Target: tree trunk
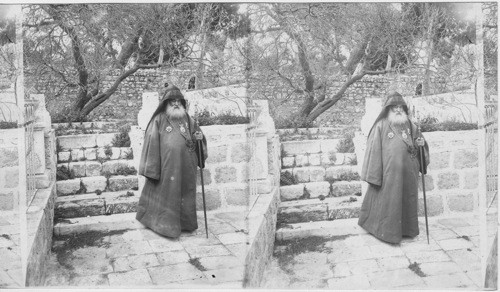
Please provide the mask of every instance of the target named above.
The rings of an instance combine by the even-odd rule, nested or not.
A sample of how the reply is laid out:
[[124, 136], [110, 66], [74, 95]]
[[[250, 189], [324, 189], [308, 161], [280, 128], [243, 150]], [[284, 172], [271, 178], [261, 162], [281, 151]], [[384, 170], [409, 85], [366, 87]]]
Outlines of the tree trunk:
[[423, 95], [431, 95], [431, 88], [430, 90], [431, 83], [431, 75], [432, 73], [430, 69], [433, 58], [434, 50], [434, 43], [433, 39], [434, 33], [433, 34], [434, 29], [434, 25], [436, 21], [437, 15], [438, 17], [437, 9], [433, 9], [430, 3], [426, 3], [427, 11], [429, 14], [429, 24], [427, 34], [427, 57], [425, 67], [424, 79], [422, 87], [422, 91]]

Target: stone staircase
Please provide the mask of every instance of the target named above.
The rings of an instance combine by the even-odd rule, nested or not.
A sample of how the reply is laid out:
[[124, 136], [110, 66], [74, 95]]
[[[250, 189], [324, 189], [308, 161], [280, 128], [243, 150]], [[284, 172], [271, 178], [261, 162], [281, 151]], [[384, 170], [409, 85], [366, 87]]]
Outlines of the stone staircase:
[[[278, 229], [277, 234], [308, 222], [329, 221], [339, 219], [358, 218], [362, 199], [362, 185], [359, 179], [357, 160], [355, 153], [344, 153], [338, 152], [337, 147], [341, 141], [342, 137], [338, 132], [332, 131], [328, 136], [315, 140], [291, 141], [285, 138], [282, 144], [282, 153], [281, 184], [280, 191], [281, 201], [278, 212]], [[318, 136], [322, 134], [313, 132]]]
[[131, 147], [112, 147], [112, 142], [118, 132], [105, 133], [81, 134], [57, 136], [58, 153], [57, 176], [57, 199], [55, 205], [55, 229], [56, 234], [61, 232], [66, 234], [72, 232], [70, 226], [76, 221], [81, 221], [88, 217], [95, 216], [102, 216], [135, 212], [139, 198], [139, 180], [133, 158], [134, 154]]

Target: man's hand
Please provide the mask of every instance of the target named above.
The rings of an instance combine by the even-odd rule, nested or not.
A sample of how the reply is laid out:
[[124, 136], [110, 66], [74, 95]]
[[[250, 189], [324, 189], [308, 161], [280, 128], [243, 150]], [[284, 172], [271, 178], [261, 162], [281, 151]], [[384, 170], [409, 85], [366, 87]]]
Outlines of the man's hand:
[[203, 135], [201, 131], [196, 131], [194, 134], [195, 139], [197, 140], [201, 140], [203, 139]]
[[422, 138], [424, 137], [420, 137], [415, 140], [417, 145], [417, 146], [421, 147], [425, 145], [425, 140]]

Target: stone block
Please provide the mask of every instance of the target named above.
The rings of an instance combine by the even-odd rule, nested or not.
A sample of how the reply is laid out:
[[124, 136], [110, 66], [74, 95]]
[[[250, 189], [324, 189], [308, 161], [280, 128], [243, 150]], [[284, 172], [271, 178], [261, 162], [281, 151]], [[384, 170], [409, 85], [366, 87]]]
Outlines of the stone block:
[[431, 170], [436, 170], [441, 169], [448, 168], [450, 164], [450, 161], [451, 151], [442, 151], [440, 152], [430, 153], [430, 162], [428, 168]]
[[338, 139], [326, 139], [324, 140], [319, 140], [320, 142], [320, 146], [321, 152], [325, 153], [332, 152], [337, 152], [337, 146], [340, 140]]
[[359, 175], [357, 170], [355, 167], [347, 166], [334, 166], [326, 168], [325, 178], [331, 180], [329, 179], [336, 180], [359, 180]]
[[86, 148], [92, 148], [97, 146], [96, 141], [96, 135], [94, 134], [82, 134], [80, 135], [61, 136], [57, 138], [60, 147], [64, 150]]
[[469, 212], [474, 210], [474, 198], [472, 194], [461, 194], [459, 195], [448, 195], [447, 198], [447, 203], [450, 210], [450, 211], [459, 212]]
[[115, 191], [128, 190], [136, 188], [138, 188], [138, 180], [137, 176], [133, 175], [129, 176], [117, 175], [118, 176], [113, 176], [109, 178], [109, 182], [108, 189], [111, 191]]
[[344, 153], [329, 152], [329, 158], [332, 163], [332, 164], [337, 165], [343, 165], [346, 160]]
[[352, 181], [354, 182], [347, 182], [341, 181], [339, 182], [334, 182], [332, 185], [332, 194], [334, 197], [349, 196], [353, 196], [357, 194], [361, 194], [362, 190], [362, 187], [360, 182]]
[[283, 186], [280, 187], [280, 193], [281, 201], [286, 201], [295, 200], [301, 197], [304, 193], [304, 185], [300, 184], [299, 185], [295, 185]]
[[311, 182], [315, 182], [324, 181], [325, 177], [325, 168], [323, 167], [310, 167], [309, 174], [309, 179]]
[[87, 161], [88, 160], [96, 160], [97, 158], [97, 148], [91, 148], [89, 149], [85, 149], [84, 151], [84, 155]]
[[438, 176], [438, 181], [437, 183], [438, 189], [452, 189], [459, 188], [459, 177], [458, 173], [454, 172], [443, 172], [445, 173], [440, 173]]
[[72, 195], [76, 193], [80, 188], [80, 179], [72, 179], [70, 180], [57, 181], [56, 183], [57, 193], [59, 195]]
[[464, 189], [476, 189], [478, 186], [478, 174], [479, 172], [477, 168], [472, 169], [474, 170], [469, 170], [464, 172]]
[[217, 167], [215, 170], [215, 182], [218, 183], [225, 183], [236, 182], [237, 180], [237, 171], [235, 167], [231, 166], [220, 166], [222, 167]]
[[6, 167], [11, 166], [17, 166], [19, 162], [18, 161], [18, 153], [17, 148], [0, 148], [0, 166]]
[[9, 168], [4, 168], [4, 176], [5, 180], [4, 187], [7, 188], [17, 188], [19, 184], [19, 171], [18, 167], [7, 167]]
[[162, 285], [174, 282], [185, 280], [197, 279], [204, 278], [203, 272], [202, 272], [193, 265], [189, 263], [182, 263], [178, 264], [149, 268], [149, 276], [146, 270], [149, 280], [152, 279], [153, 284], [158, 285]]
[[[443, 200], [441, 195], [434, 195], [432, 196], [426, 196], [427, 208], [427, 215], [430, 216], [437, 216], [443, 214], [444, 209], [443, 204]], [[419, 198], [418, 209], [418, 216], [421, 217], [425, 215], [424, 208], [424, 203], [423, 198]]]
[[117, 133], [105, 133], [101, 134], [97, 134], [95, 140], [96, 138], [96, 146], [99, 147], [103, 147], [108, 145], [112, 145], [112, 142], [116, 134]]
[[58, 162], [60, 163], [65, 162], [69, 162], [71, 159], [71, 151], [62, 151], [57, 154], [58, 156]]
[[127, 167], [130, 165], [128, 160], [109, 160], [111, 161], [107, 161], [102, 164], [102, 174], [108, 173], [108, 172], [112, 174], [116, 174], [118, 169], [123, 167]]
[[127, 286], [151, 286], [153, 283], [152, 278], [149, 274], [147, 269], [139, 269], [120, 273], [112, 273], [108, 274], [109, 283], [111, 287], [122, 286], [122, 287]]
[[329, 208], [328, 211], [328, 220], [346, 219], [353, 218], [358, 218], [360, 214], [360, 206], [356, 206], [352, 205], [354, 206], [347, 206], [339, 208]]
[[249, 160], [250, 154], [250, 149], [248, 143], [237, 143], [232, 145], [231, 150], [231, 162], [235, 163], [246, 162]]
[[308, 155], [302, 154], [297, 154], [295, 157], [295, 166], [298, 167], [308, 166], [309, 164], [309, 162]]
[[292, 173], [294, 177], [296, 182], [299, 183], [309, 182], [310, 180], [310, 169], [307, 167], [297, 167], [292, 170]]
[[100, 190], [102, 191], [106, 189], [107, 184], [107, 180], [105, 177], [101, 176], [95, 176], [93, 177], [85, 177], [81, 178], [81, 180], [83, 184], [86, 189], [86, 193], [92, 193], [96, 191], [96, 190]]
[[80, 149], [71, 149], [71, 161], [80, 161], [85, 160], [84, 150]]
[[112, 153], [112, 154], [110, 158], [114, 160], [120, 159], [121, 155], [121, 147], [111, 147]]
[[226, 162], [227, 160], [228, 145], [220, 145], [218, 146], [210, 147], [209, 145], [208, 150], [208, 157], [206, 161], [207, 164], [216, 163]]
[[11, 191], [0, 190], [0, 210], [3, 211], [12, 211], [14, 208], [14, 193], [15, 192]]
[[287, 156], [282, 158], [282, 168], [290, 168], [294, 167], [295, 163], [295, 157], [291, 156]]
[[309, 165], [313, 166], [317, 166], [321, 165], [321, 154], [310, 154], [309, 157]]
[[92, 176], [99, 176], [101, 173], [102, 168], [102, 164], [96, 161], [87, 161], [85, 165], [85, 175], [89, 177]]
[[[206, 186], [212, 183], [211, 173], [210, 169], [206, 168], [204, 168], [203, 171], [203, 181], [205, 186]], [[201, 178], [199, 168], [197, 171], [197, 177], [196, 179], [197, 185], [201, 185]]]
[[[432, 176], [428, 174], [427, 173], [424, 177], [425, 183], [425, 187], [426, 191], [432, 191], [434, 188], [434, 180]], [[422, 179], [423, 178], [419, 177], [418, 182], [418, 190], [421, 191], [422, 191]]]
[[454, 165], [453, 163], [454, 168], [459, 169], [475, 167], [479, 166], [478, 165], [478, 153], [477, 149], [463, 149], [456, 151], [454, 154]]
[[283, 151], [289, 155], [303, 154], [310, 153], [321, 153], [320, 144], [318, 141], [291, 141], [289, 142], [284, 142], [282, 143]]
[[[217, 209], [221, 207], [221, 195], [219, 190], [217, 189], [205, 189], [205, 199], [206, 207], [207, 211]], [[196, 208], [199, 212], [203, 210], [203, 199], [201, 190], [201, 186], [196, 194]]]
[[70, 201], [66, 201], [56, 202], [54, 213], [55, 218], [71, 218], [91, 216], [97, 216], [105, 214], [105, 199], [91, 199]]
[[328, 220], [328, 209], [327, 204], [319, 203], [317, 204], [310, 204], [281, 207], [278, 212], [278, 223], [283, 224], [290, 224], [304, 222], [317, 221], [321, 221]]
[[74, 172], [75, 177], [85, 177], [86, 175], [86, 162], [73, 162], [69, 163], [69, 170]]
[[227, 188], [226, 191], [226, 202], [230, 205], [247, 206], [249, 202], [249, 189], [247, 188]]
[[317, 198], [322, 195], [326, 197], [329, 193], [330, 188], [330, 184], [328, 182], [322, 181], [320, 182], [314, 182], [306, 183], [305, 186], [310, 195], [310, 198]]

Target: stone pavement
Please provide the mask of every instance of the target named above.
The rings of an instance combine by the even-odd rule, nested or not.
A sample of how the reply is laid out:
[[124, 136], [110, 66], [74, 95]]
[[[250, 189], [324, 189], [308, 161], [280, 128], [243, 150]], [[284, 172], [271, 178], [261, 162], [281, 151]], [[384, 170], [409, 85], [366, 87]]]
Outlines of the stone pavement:
[[173, 239], [163, 237], [144, 227], [132, 229], [105, 231], [91, 231], [79, 234], [54, 237], [53, 251], [47, 272], [45, 286], [112, 287], [124, 286], [135, 287], [159, 286], [164, 287], [187, 287], [210, 286], [237, 288], [242, 287], [248, 238], [248, 229], [242, 221], [227, 214], [209, 217], [209, 238], [205, 234], [203, 215], [198, 216], [199, 229], [192, 233], [183, 232], [179, 238]]
[[0, 214], [0, 289], [6, 287], [21, 287], [22, 285], [21, 261], [20, 242], [19, 214], [11, 211], [1, 211]]
[[[406, 238], [399, 244], [388, 244], [373, 237], [357, 225], [357, 219], [349, 219], [311, 223], [295, 224], [294, 229], [284, 233], [278, 233], [273, 258], [269, 264], [262, 283], [262, 288], [273, 288], [290, 289], [295, 288], [322, 289], [455, 289], [460, 288], [477, 290], [482, 287], [480, 271], [479, 224], [477, 217], [470, 216], [457, 218], [429, 218], [430, 245], [426, 242], [425, 219], [420, 220], [420, 235], [412, 239]], [[488, 234], [494, 234], [497, 220], [491, 220]]]

